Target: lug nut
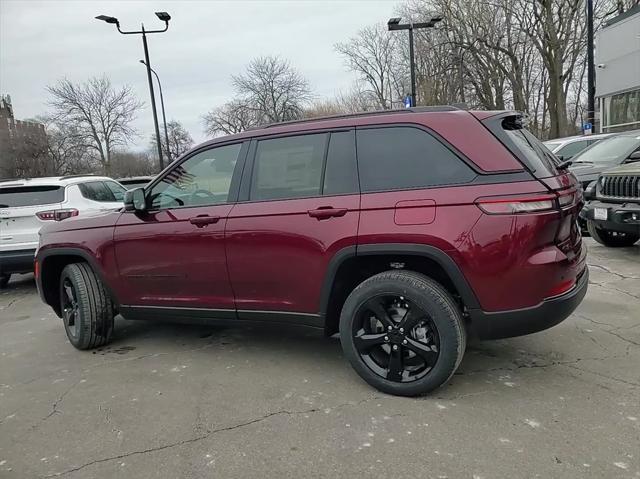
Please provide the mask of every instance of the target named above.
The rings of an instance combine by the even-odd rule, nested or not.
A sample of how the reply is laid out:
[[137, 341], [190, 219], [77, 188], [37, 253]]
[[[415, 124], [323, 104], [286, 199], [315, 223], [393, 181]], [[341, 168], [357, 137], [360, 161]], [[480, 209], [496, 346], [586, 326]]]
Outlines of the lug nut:
[[388, 331], [391, 331], [392, 330], [392, 326], [388, 326]]
[[402, 333], [404, 332], [404, 328], [400, 328], [399, 330], [401, 334]]
[[397, 345], [393, 345], [393, 350], [396, 351], [398, 350], [398, 346]]
[[386, 337], [385, 335], [384, 340], [388, 342], [389, 341], [389, 337], [387, 335]]
[[405, 345], [409, 342], [406, 340], [407, 339], [403, 340], [403, 344]]

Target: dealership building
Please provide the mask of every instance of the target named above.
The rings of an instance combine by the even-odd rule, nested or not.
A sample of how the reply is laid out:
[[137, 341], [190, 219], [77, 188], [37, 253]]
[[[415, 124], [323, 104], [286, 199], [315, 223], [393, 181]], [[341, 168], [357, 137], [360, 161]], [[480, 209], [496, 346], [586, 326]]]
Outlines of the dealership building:
[[608, 21], [603, 28], [597, 32], [596, 43], [596, 94], [600, 115], [600, 132], [606, 133], [636, 129], [640, 129], [640, 3]]

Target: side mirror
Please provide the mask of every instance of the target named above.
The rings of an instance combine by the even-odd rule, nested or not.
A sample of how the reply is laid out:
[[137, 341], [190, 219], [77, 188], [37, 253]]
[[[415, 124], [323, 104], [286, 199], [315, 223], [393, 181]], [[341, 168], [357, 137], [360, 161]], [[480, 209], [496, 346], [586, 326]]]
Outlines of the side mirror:
[[147, 208], [145, 195], [144, 188], [137, 188], [126, 191], [124, 197], [124, 203], [125, 211], [130, 211], [141, 212], [146, 211]]
[[628, 163], [630, 163], [640, 161], [640, 150], [638, 150], [631, 153], [625, 162]]
[[589, 201], [595, 199], [596, 196], [597, 180], [593, 181], [591, 181], [586, 187], [583, 192], [583, 197], [585, 201]]

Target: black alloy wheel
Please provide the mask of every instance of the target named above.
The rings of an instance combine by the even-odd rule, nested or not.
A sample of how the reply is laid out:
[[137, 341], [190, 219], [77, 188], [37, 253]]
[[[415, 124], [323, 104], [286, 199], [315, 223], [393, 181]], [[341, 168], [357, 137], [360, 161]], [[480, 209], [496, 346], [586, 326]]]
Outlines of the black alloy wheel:
[[357, 318], [353, 323], [353, 333], [355, 346], [363, 362], [377, 375], [394, 382], [410, 382], [420, 379], [430, 372], [438, 360], [440, 339], [436, 325], [422, 308], [404, 297], [391, 294], [382, 294], [365, 301], [356, 313]]

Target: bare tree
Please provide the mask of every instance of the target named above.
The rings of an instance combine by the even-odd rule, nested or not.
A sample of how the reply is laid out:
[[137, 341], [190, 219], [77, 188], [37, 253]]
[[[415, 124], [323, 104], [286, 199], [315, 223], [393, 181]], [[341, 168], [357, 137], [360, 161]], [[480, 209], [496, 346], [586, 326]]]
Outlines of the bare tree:
[[363, 28], [357, 35], [346, 42], [336, 44], [334, 48], [344, 57], [348, 69], [356, 73], [360, 81], [366, 86], [366, 90], [376, 101], [378, 109], [388, 109], [392, 107], [394, 97], [399, 100], [408, 89], [407, 77], [406, 72], [402, 71], [403, 63], [398, 63], [399, 53], [397, 35], [389, 34], [381, 24]]
[[310, 87], [305, 78], [286, 61], [276, 56], [258, 57], [250, 62], [244, 74], [233, 76], [232, 81], [242, 105], [255, 115], [260, 123], [278, 122], [296, 119], [301, 117], [305, 107], [312, 99]]
[[95, 154], [102, 168], [106, 174], [110, 174], [112, 154], [116, 148], [126, 145], [137, 133], [131, 125], [137, 112], [143, 105], [134, 95], [130, 87], [125, 86], [118, 90], [112, 87], [110, 80], [105, 76], [91, 78], [83, 83], [74, 83], [67, 79], [61, 80], [54, 85], [48, 86], [47, 90], [51, 96], [49, 103], [53, 110], [52, 116], [59, 122], [64, 122], [74, 127], [80, 141]]
[[113, 152], [112, 157], [111, 173], [114, 178], [119, 178], [137, 176], [143, 176], [152, 175], [158, 172], [159, 164], [157, 157], [157, 146], [155, 151], [156, 155], [146, 152], [141, 152], [123, 151], [117, 150]]
[[213, 137], [220, 135], [236, 134], [257, 125], [259, 117], [254, 110], [248, 107], [244, 101], [235, 100], [213, 109], [203, 116], [202, 120], [204, 125], [206, 135]]
[[[167, 148], [165, 136], [161, 134], [161, 142], [163, 153], [167, 158], [176, 159], [191, 148], [194, 142], [193, 139], [189, 133], [179, 121], [171, 120], [167, 125], [168, 140], [169, 144]], [[155, 133], [151, 136], [150, 151], [155, 151], [157, 157], [157, 146]]]

